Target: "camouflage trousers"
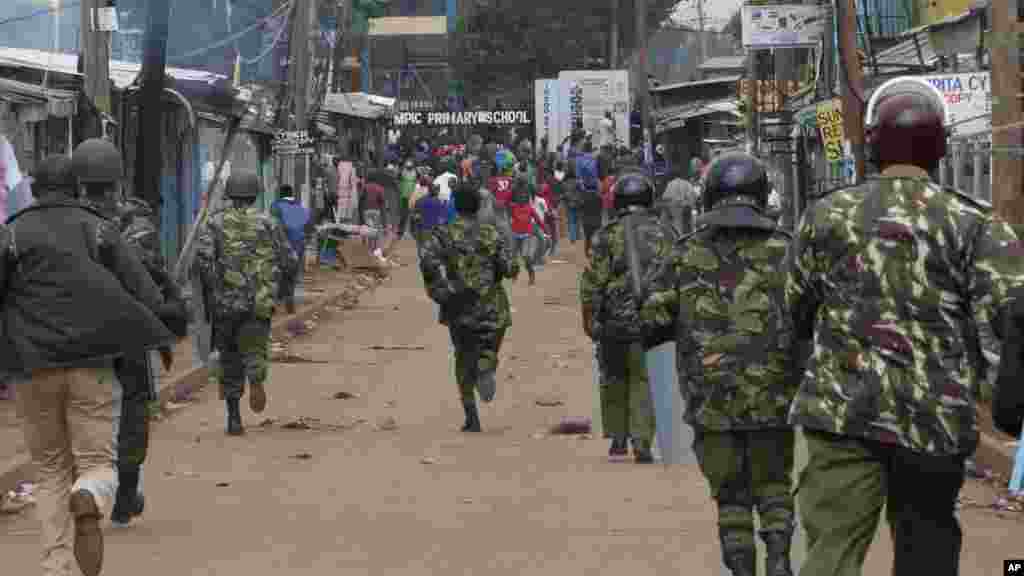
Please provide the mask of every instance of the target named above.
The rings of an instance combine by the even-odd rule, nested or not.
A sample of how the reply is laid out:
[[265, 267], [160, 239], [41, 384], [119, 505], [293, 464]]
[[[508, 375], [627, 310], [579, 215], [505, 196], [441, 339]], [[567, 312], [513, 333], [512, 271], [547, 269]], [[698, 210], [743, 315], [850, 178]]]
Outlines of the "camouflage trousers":
[[243, 397], [246, 380], [251, 384], [263, 384], [268, 376], [270, 334], [270, 320], [250, 317], [215, 321], [214, 332], [214, 346], [220, 353], [218, 378], [223, 398], [228, 399], [236, 399]]
[[600, 363], [602, 375], [600, 384], [603, 428], [612, 436], [631, 436], [635, 440], [650, 444], [653, 440], [655, 429], [655, 420], [648, 379], [643, 346], [641, 342], [623, 342], [604, 339], [599, 344]]
[[794, 463], [795, 434], [793, 429], [779, 429], [740, 431], [715, 431], [695, 427], [693, 449], [701, 469], [709, 484], [711, 495], [718, 507], [718, 526], [723, 544], [742, 549], [754, 549], [754, 512], [757, 508], [762, 531], [792, 532], [794, 524], [794, 504], [792, 474]]
[[455, 372], [460, 398], [465, 402], [475, 401], [475, 394], [480, 377], [488, 373], [493, 373], [497, 371], [499, 350], [505, 333], [505, 329], [481, 331], [465, 328], [449, 327], [450, 335], [455, 351]]
[[117, 459], [119, 466], [141, 466], [146, 459], [149, 441], [149, 422], [148, 405], [154, 398], [149, 352], [142, 352], [124, 356], [114, 362], [115, 373], [122, 385], [123, 393], [117, 443]]

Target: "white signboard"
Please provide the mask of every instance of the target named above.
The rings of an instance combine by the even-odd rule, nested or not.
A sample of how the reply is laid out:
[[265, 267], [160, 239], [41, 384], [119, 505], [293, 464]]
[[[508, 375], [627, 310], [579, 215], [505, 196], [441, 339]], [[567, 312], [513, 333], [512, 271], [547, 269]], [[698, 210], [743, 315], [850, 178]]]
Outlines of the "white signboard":
[[397, 36], [420, 35], [446, 35], [448, 31], [448, 16], [424, 16], [422, 17], [385, 17], [368, 19], [369, 29], [368, 36]]
[[395, 114], [392, 118], [392, 125], [397, 126], [493, 126], [518, 125], [528, 125], [532, 123], [529, 112], [525, 110], [498, 110], [494, 111], [477, 111], [455, 112], [442, 111], [420, 112], [402, 112]]
[[549, 147], [543, 152], [551, 152], [555, 151], [560, 139], [558, 121], [559, 117], [558, 112], [559, 82], [557, 78], [535, 80], [535, 108], [534, 112], [535, 126], [535, 149], [541, 151], [542, 140], [546, 138]]
[[824, 19], [821, 7], [817, 5], [791, 4], [793, 5], [770, 5], [758, 6], [744, 5], [742, 9], [742, 37], [744, 47], [757, 49], [796, 47], [815, 47], [824, 31]]
[[[594, 146], [611, 145], [617, 140], [623, 143], [628, 142], [629, 128], [629, 73], [625, 70], [587, 70], [585, 71], [564, 71], [559, 74], [560, 91], [558, 104], [559, 116], [559, 141], [569, 136], [575, 126], [593, 134]], [[605, 121], [607, 111], [611, 113], [611, 123]]]
[[966, 136], [991, 130], [992, 98], [990, 76], [989, 72], [971, 73], [934, 75], [921, 76], [922, 78], [937, 88], [944, 95], [949, 111], [948, 124], [954, 125], [951, 130], [953, 136]]

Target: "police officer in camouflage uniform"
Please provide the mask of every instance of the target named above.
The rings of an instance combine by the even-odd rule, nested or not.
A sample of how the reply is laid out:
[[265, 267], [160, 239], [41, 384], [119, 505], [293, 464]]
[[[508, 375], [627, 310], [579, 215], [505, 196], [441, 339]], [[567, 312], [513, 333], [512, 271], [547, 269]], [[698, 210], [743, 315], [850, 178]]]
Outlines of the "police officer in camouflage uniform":
[[791, 317], [784, 304], [785, 275], [783, 265], [791, 237], [764, 214], [770, 187], [763, 164], [746, 153], [732, 153], [718, 157], [711, 166], [704, 198], [705, 214], [698, 220], [699, 228], [674, 246], [658, 246], [658, 262], [645, 283], [647, 293], [640, 317], [652, 332], [676, 340], [680, 383], [686, 403], [685, 419], [694, 429], [694, 451], [718, 508], [718, 525], [724, 562], [735, 576], [755, 576], [756, 570], [754, 509], [757, 510], [766, 547], [765, 576], [792, 576], [789, 554], [794, 525], [794, 509], [791, 484], [794, 461], [794, 430], [786, 421], [800, 373]]
[[220, 353], [220, 388], [226, 404], [228, 435], [244, 434], [240, 411], [240, 399], [244, 393], [246, 380], [250, 387], [249, 407], [256, 413], [262, 412], [266, 404], [265, 382], [268, 376], [268, 358], [271, 321], [284, 271], [297, 264], [298, 255], [292, 251], [282, 226], [253, 205], [262, 190], [258, 174], [250, 171], [235, 170], [229, 178], [225, 192], [231, 205], [211, 214], [206, 226], [198, 237], [196, 256], [204, 289], [208, 313], [212, 328], [214, 346]]
[[505, 237], [494, 225], [477, 222], [480, 198], [477, 186], [463, 182], [452, 195], [458, 215], [450, 224], [434, 228], [422, 244], [420, 265], [428, 295], [441, 306], [440, 322], [448, 327], [455, 350], [456, 376], [465, 415], [464, 432], [481, 432], [481, 426], [475, 396], [475, 390], [484, 402], [491, 402], [496, 392], [496, 375], [499, 351], [505, 332], [512, 323], [508, 295], [501, 281], [516, 278], [520, 268]]
[[958, 575], [962, 533], [956, 515], [956, 500], [965, 478], [964, 461], [978, 445], [974, 383], [984, 378], [986, 367], [975, 335], [990, 326], [997, 338], [1001, 332], [1000, 317], [1009, 309], [1011, 292], [1024, 284], [1024, 246], [1011, 227], [995, 216], [990, 204], [936, 184], [928, 177], [946, 153], [946, 110], [942, 95], [927, 82], [902, 77], [879, 86], [868, 105], [866, 113], [868, 152], [881, 171], [880, 177], [834, 193], [810, 206], [799, 222], [785, 292], [798, 337], [814, 341], [814, 351], [792, 407], [790, 422], [803, 427], [808, 443], [808, 462], [798, 484], [799, 505], [809, 547], [802, 574], [859, 575], [884, 507], [893, 540], [893, 575]]
[[[104, 139], [88, 139], [75, 148], [72, 160], [72, 169], [85, 190], [84, 202], [116, 224], [125, 243], [133, 249], [163, 297], [161, 319], [177, 338], [187, 337], [187, 311], [179, 289], [171, 280], [163, 264], [156, 227], [151, 221], [152, 211], [142, 199], [133, 199], [127, 203], [119, 203], [120, 191], [117, 187], [124, 172], [121, 154], [112, 143]], [[155, 401], [154, 372], [148, 351], [137, 351], [118, 358], [113, 365], [123, 388], [117, 443], [118, 490], [111, 517], [115, 525], [124, 525], [143, 512], [145, 502], [141, 486], [141, 467], [146, 458], [149, 440], [149, 403]], [[170, 368], [171, 350], [165, 347], [161, 352], [166, 366]], [[129, 205], [134, 208], [126, 219], [126, 210]]]
[[584, 333], [597, 343], [601, 370], [602, 412], [603, 423], [612, 440], [608, 455], [614, 459], [628, 454], [628, 439], [632, 437], [634, 457], [637, 463], [653, 462], [652, 449], [655, 425], [645, 362], [644, 332], [639, 321], [639, 304], [632, 288], [627, 257], [627, 217], [637, 244], [646, 247], [669, 242], [673, 235], [650, 208], [653, 204], [654, 184], [646, 175], [640, 173], [622, 174], [615, 186], [615, 214], [608, 223], [595, 232], [589, 260], [579, 280]]

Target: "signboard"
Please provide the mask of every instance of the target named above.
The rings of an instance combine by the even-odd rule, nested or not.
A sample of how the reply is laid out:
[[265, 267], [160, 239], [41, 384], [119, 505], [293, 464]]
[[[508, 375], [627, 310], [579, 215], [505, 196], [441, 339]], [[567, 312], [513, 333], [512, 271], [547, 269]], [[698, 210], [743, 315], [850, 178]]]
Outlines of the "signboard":
[[457, 112], [437, 111], [415, 112], [400, 112], [393, 115], [391, 123], [395, 126], [504, 126], [527, 125], [532, 124], [532, 119], [528, 110], [497, 110], [493, 111], [475, 111]]
[[542, 140], [546, 138], [549, 147], [542, 152], [554, 152], [558, 144], [558, 110], [557, 106], [559, 93], [559, 82], [557, 78], [535, 80], [535, 107], [534, 111], [535, 125], [535, 149], [540, 151]]
[[[564, 71], [559, 74], [559, 93], [556, 108], [559, 122], [558, 135], [559, 142], [571, 134], [573, 128], [580, 128], [593, 134], [595, 146], [611, 145], [618, 141], [624, 145], [628, 142], [629, 132], [629, 110], [630, 106], [629, 73], [625, 70], [587, 70], [583, 71]], [[611, 112], [611, 123], [606, 120], [606, 112]]]
[[817, 104], [817, 124], [827, 161], [834, 162], [842, 160], [844, 155], [844, 132], [841, 100], [839, 98]]
[[[771, 113], [782, 111], [784, 106], [784, 96], [790, 96], [799, 92], [800, 86], [797, 81], [767, 80], [757, 80], [756, 85], [758, 90], [755, 99], [755, 107], [758, 112]], [[750, 93], [755, 84], [750, 80], [744, 79], [738, 81], [738, 95], [745, 100], [750, 97]]]
[[971, 73], [934, 75], [921, 76], [924, 80], [936, 87], [945, 97], [949, 113], [948, 123], [953, 124], [970, 119], [969, 121], [953, 126], [951, 132], [953, 136], [966, 136], [991, 131], [992, 100], [990, 72]]
[[315, 140], [309, 136], [308, 131], [279, 131], [275, 136], [272, 146], [273, 155], [281, 156], [302, 155], [313, 154], [315, 150]]
[[748, 48], [757, 49], [804, 47], [815, 47], [824, 31], [824, 21], [822, 7], [818, 5], [788, 4], [759, 6], [746, 5], [742, 6], [742, 31], [743, 45]]
[[392, 17], [370, 18], [368, 35], [372, 37], [391, 36], [427, 35], [446, 35], [448, 31], [448, 16], [422, 16], [420, 17]]
[[429, 100], [399, 100], [397, 103], [397, 108], [399, 112], [420, 111], [431, 111], [437, 107], [433, 101]]

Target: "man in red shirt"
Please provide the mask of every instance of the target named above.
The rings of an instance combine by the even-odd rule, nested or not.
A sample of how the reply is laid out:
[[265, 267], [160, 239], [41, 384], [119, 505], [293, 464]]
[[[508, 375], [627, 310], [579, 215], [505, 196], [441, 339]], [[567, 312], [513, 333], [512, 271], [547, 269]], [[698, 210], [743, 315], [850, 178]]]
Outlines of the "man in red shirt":
[[529, 277], [529, 285], [535, 285], [535, 273], [533, 262], [535, 254], [529, 241], [534, 235], [533, 228], [534, 223], [546, 234], [549, 232], [545, 223], [531, 201], [528, 189], [528, 182], [525, 176], [516, 179], [513, 185], [514, 194], [508, 205], [508, 210], [514, 242], [514, 252], [523, 258]]
[[367, 226], [377, 229], [378, 236], [369, 241], [369, 247], [372, 253], [378, 246], [378, 241], [379, 235], [383, 233], [383, 228], [385, 224], [384, 217], [387, 213], [386, 206], [386, 192], [383, 186], [375, 182], [367, 181], [364, 188], [363, 223]]
[[507, 207], [513, 195], [513, 177], [507, 174], [491, 177], [488, 183], [488, 188], [494, 197], [496, 206]]

